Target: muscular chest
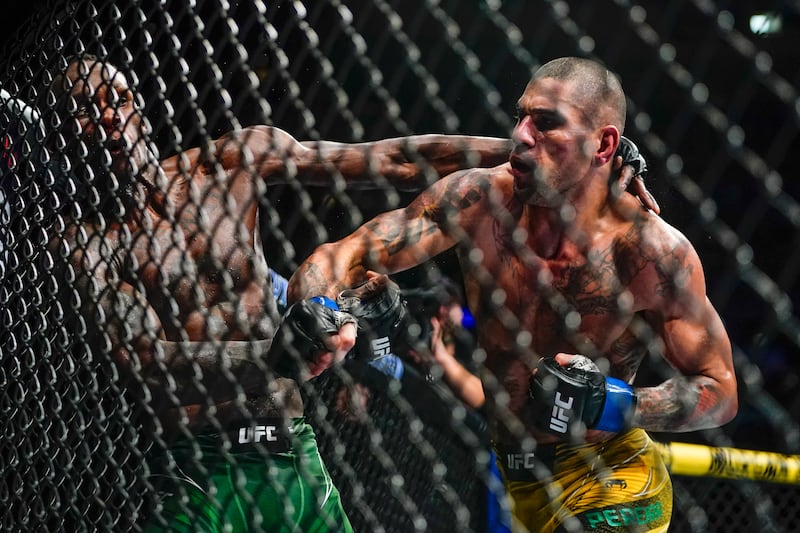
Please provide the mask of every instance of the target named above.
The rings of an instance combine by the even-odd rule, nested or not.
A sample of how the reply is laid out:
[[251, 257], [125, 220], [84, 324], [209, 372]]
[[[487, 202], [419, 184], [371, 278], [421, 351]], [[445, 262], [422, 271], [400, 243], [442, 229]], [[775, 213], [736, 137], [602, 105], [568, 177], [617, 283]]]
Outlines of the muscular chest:
[[491, 324], [487, 338], [504, 350], [513, 349], [513, 345], [524, 341], [538, 354], [551, 355], [560, 351], [581, 351], [592, 345], [596, 350], [605, 351], [630, 322], [633, 312], [627, 305], [631, 279], [617, 268], [617, 260], [611, 243], [602, 243], [582, 251], [575, 247], [566, 246], [552, 257], [545, 257], [535, 252], [531, 246], [505, 246], [500, 242], [487, 249], [493, 252], [485, 255], [485, 265], [504, 300], [503, 307], [515, 319], [501, 323], [493, 318], [496, 313], [486, 313], [486, 323]]
[[131, 269], [145, 286], [150, 295], [170, 295], [183, 304], [198, 297], [200, 292], [207, 303], [220, 297], [220, 293], [226, 291], [236, 292], [253, 277], [254, 261], [254, 229], [252, 224], [215, 211], [208, 212], [195, 209], [188, 209], [171, 220], [156, 220], [151, 231], [139, 231], [133, 238]]
[[603, 348], [620, 326], [626, 322], [624, 314], [620, 315], [619, 298], [625, 289], [615, 269], [604, 261], [581, 256], [568, 259], [534, 259], [533, 264], [520, 264], [519, 258], [511, 261], [506, 272], [509, 286], [519, 288], [511, 294], [518, 295], [508, 303], [520, 319], [522, 326], [533, 334], [534, 347], [539, 351], [558, 349], [565, 343], [572, 345], [588, 341]]

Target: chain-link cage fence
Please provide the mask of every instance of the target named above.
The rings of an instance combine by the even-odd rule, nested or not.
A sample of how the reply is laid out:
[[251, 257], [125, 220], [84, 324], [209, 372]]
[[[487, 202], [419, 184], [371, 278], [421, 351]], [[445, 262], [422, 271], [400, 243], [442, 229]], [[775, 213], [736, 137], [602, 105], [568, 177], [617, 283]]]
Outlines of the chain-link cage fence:
[[[740, 408], [735, 420], [717, 429], [678, 434], [652, 433], [653, 439], [799, 454], [797, 385], [800, 330], [797, 314], [800, 224], [794, 150], [798, 148], [798, 36], [800, 9], [794, 2], [648, 1], [337, 0], [299, 1], [219, 0], [51, 0], [34, 3], [7, 26], [0, 82], [0, 129], [3, 145], [0, 223], [1, 403], [5, 422], [0, 451], [3, 531], [274, 530], [282, 522], [288, 531], [335, 525], [330, 480], [355, 531], [488, 531], [487, 493], [498, 487], [490, 472], [489, 433], [483, 412], [462, 406], [436, 373], [415, 372], [410, 362], [401, 381], [353, 359], [294, 389], [261, 358], [280, 316], [280, 301], [268, 296], [267, 267], [288, 278], [317, 245], [343, 237], [377, 213], [407, 205], [418, 193], [395, 188], [377, 168], [365, 168], [356, 187], [318, 151], [316, 176], [304, 182], [296, 174], [287, 145], [258, 125], [276, 126], [301, 141], [359, 142], [428, 133], [507, 137], [514, 126], [516, 102], [535, 68], [554, 57], [579, 56], [597, 59], [620, 75], [628, 100], [626, 136], [637, 142], [649, 165], [648, 185], [662, 206], [662, 217], [689, 237], [704, 265], [708, 293], [732, 338]], [[798, 531], [797, 487], [760, 480], [719, 479], [674, 475], [672, 531]], [[461, 281], [457, 255], [449, 252], [394, 278], [407, 290], [447, 277]], [[308, 429], [290, 424], [302, 414], [315, 433], [308, 456], [321, 456], [328, 470], [287, 452]], [[655, 353], [644, 359], [636, 384], [661, 383], [673, 370]], [[247, 179], [258, 173], [280, 175], [273, 182]], [[242, 453], [236, 444], [264, 441]], [[285, 478], [287, 467], [305, 482]], [[473, 364], [486, 356], [473, 348]], [[255, 158], [266, 147], [276, 155]], [[67, 66], [77, 74], [64, 83]]]

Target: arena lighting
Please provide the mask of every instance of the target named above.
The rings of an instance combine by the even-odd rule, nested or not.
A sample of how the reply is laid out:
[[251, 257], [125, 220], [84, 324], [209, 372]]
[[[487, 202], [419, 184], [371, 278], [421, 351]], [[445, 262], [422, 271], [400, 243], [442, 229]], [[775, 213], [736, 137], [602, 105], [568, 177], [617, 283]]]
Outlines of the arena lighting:
[[783, 16], [777, 12], [766, 12], [752, 15], [749, 20], [749, 24], [750, 30], [753, 34], [765, 36], [768, 35], [776, 35], [782, 31], [783, 21]]

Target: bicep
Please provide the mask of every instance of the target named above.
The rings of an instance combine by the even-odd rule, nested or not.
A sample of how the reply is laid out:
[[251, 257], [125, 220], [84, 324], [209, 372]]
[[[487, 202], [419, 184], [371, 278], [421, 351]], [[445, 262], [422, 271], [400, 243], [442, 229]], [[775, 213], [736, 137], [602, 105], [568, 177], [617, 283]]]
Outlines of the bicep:
[[663, 310], [663, 339], [666, 350], [665, 355], [670, 364], [684, 376], [703, 376], [714, 380], [726, 394], [735, 392], [735, 384], [730, 341], [721, 319], [706, 294], [705, 275], [699, 258], [693, 248], [688, 245], [676, 249], [676, 265], [680, 266], [671, 276], [673, 280], [671, 286], [663, 291], [664, 297], [660, 303]]
[[704, 375], [724, 383], [733, 377], [733, 367], [730, 341], [720, 318], [708, 298], [703, 297], [697, 305], [701, 306], [701, 310], [672, 317], [665, 321], [663, 328], [663, 339], [665, 346], [665, 355], [671, 365], [684, 375]]

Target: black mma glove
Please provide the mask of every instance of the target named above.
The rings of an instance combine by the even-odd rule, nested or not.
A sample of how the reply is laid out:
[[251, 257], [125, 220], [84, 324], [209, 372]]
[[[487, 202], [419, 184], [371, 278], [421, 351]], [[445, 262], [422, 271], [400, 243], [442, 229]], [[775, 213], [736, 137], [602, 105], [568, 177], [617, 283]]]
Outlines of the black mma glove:
[[615, 156], [622, 156], [622, 166], [630, 165], [633, 169], [633, 177], [640, 176], [643, 178], [646, 177], [647, 171], [647, 164], [644, 158], [640, 153], [636, 144], [624, 136], [620, 136], [620, 141]]
[[540, 361], [536, 373], [529, 382], [529, 413], [536, 428], [558, 436], [569, 436], [575, 424], [582, 423], [586, 428], [614, 432], [619, 432], [629, 427], [630, 419], [636, 404], [636, 396], [632, 387], [621, 380], [603, 375], [593, 361], [583, 356], [575, 356], [567, 367], [563, 367], [553, 358], [545, 358]]
[[303, 380], [308, 374], [308, 363], [314, 361], [321, 353], [329, 351], [324, 344], [324, 337], [336, 334], [345, 323], [358, 323], [353, 315], [340, 311], [335, 301], [323, 296], [319, 296], [295, 303], [286, 311], [267, 355], [267, 363], [278, 375]]
[[358, 321], [358, 334], [353, 352], [355, 357], [365, 360], [386, 374], [399, 379], [403, 373], [403, 364], [397, 354], [407, 351], [406, 332], [410, 319], [405, 303], [398, 285], [386, 276], [378, 276], [356, 287], [341, 292], [337, 299], [340, 309], [356, 317]]

